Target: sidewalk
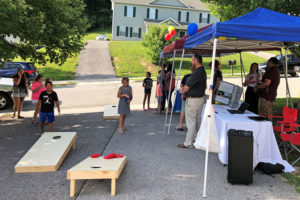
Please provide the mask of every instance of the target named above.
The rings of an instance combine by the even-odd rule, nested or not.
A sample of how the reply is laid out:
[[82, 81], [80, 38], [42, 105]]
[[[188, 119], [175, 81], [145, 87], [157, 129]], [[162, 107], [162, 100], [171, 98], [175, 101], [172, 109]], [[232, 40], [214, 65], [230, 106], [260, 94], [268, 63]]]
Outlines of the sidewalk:
[[[185, 140], [185, 132], [179, 132], [174, 129], [179, 119], [178, 114], [175, 114], [170, 135], [167, 135], [165, 142], [162, 137], [164, 120], [165, 115], [157, 116], [150, 112], [133, 111], [125, 123], [129, 130], [123, 135], [115, 134], [105, 150], [105, 155], [114, 152], [123, 154], [127, 156], [128, 162], [124, 169], [122, 174], [117, 181], [117, 192], [115, 197], [110, 196], [110, 180], [91, 180], [87, 181], [76, 200], [106, 199], [121, 200], [139, 200], [143, 199], [148, 200], [191, 200], [202, 199], [204, 164], [205, 152], [193, 149], [180, 149], [175, 146]], [[245, 200], [250, 199], [300, 199], [300, 195], [296, 193], [294, 186], [289, 185], [282, 179], [280, 175], [273, 177], [254, 172], [254, 183], [248, 186], [240, 185], [232, 185], [228, 183], [226, 179], [227, 173], [227, 168], [220, 163], [216, 154], [209, 154], [208, 185], [207, 196], [211, 199]]]

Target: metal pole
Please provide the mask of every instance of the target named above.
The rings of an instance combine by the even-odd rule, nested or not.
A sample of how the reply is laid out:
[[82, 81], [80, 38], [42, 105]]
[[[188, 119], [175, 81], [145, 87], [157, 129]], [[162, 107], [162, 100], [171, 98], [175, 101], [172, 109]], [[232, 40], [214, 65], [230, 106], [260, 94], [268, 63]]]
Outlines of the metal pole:
[[212, 93], [213, 87], [212, 89], [213, 83], [213, 79], [215, 66], [216, 52], [217, 43], [218, 39], [216, 38], [214, 38], [213, 47], [213, 56], [212, 60], [211, 77], [210, 83], [209, 98], [208, 103], [205, 105], [210, 107], [207, 108], [209, 109], [208, 120], [208, 131], [206, 137], [206, 150], [205, 165], [204, 180], [203, 193], [203, 197], [207, 197], [206, 193], [207, 185], [207, 176], [208, 158], [209, 140], [210, 128], [211, 124], [212, 106], [211, 104], [212, 100]]
[[[164, 86], [162, 84], [164, 72], [164, 61], [163, 59], [162, 63], [160, 77], [160, 90], [162, 91], [163, 90], [162, 86]], [[165, 134], [163, 134], [163, 139], [165, 139]]]
[[288, 100], [290, 100], [291, 106], [293, 108], [292, 100], [291, 97], [289, 87], [287, 74], [288, 72], [288, 61], [287, 46], [285, 49], [285, 57], [286, 55], [285, 64], [285, 73], [286, 85], [287, 105], [288, 107]]
[[243, 69], [244, 67], [243, 66], [242, 55], [240, 51], [240, 60], [241, 70], [241, 74], [242, 88], [243, 99], [245, 102], [245, 97], [243, 83], [244, 82], [243, 79]]
[[[177, 87], [179, 80], [181, 70], [184, 56], [185, 50], [183, 49], [182, 55], [179, 68], [178, 74], [175, 85], [175, 90], [173, 91], [177, 91]], [[168, 134], [170, 134], [170, 130], [172, 119], [173, 112], [173, 108], [172, 107], [170, 118], [168, 129]], [[174, 101], [174, 106], [175, 104], [176, 96], [173, 97], [175, 97], [173, 103]]]
[[167, 107], [165, 120], [164, 131], [164, 136], [165, 138], [166, 128], [167, 121], [168, 115], [168, 108], [170, 100], [171, 86], [172, 84], [171, 83], [173, 76], [174, 65], [175, 63], [176, 50], [174, 50], [173, 60], [171, 74], [170, 84], [169, 89], [168, 98]]

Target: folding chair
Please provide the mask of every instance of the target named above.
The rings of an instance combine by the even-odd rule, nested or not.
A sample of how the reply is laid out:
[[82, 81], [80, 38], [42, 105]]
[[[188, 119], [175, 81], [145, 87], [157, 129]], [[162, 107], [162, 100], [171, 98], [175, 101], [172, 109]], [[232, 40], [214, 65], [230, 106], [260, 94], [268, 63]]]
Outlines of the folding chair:
[[[292, 148], [293, 146], [293, 150], [295, 150], [299, 153], [300, 153], [300, 149], [296, 146], [299, 146], [300, 148], [300, 133], [293, 133], [291, 139], [290, 143], [291, 143]], [[297, 163], [300, 159], [300, 155], [299, 157], [290, 165], [293, 165]], [[298, 126], [299, 128], [300, 126], [300, 125]]]
[[[300, 133], [293, 132], [292, 134], [285, 133], [281, 133], [280, 135], [284, 145], [285, 149], [286, 160], [288, 161], [288, 154], [295, 150], [300, 153], [300, 148], [299, 150], [300, 144]], [[299, 157], [290, 165], [293, 165], [297, 163], [300, 159], [300, 155]], [[289, 126], [296, 127], [300, 127], [300, 124], [294, 124]], [[287, 152], [286, 148], [286, 144], [288, 144], [290, 148], [289, 152]]]
[[294, 109], [287, 107], [289, 106], [284, 106], [282, 114], [282, 116], [269, 116], [267, 117], [274, 118], [280, 118], [284, 119], [281, 121], [277, 121], [277, 124], [274, 126], [273, 127], [274, 132], [281, 133], [290, 133], [295, 131], [295, 126], [290, 126], [296, 124], [298, 115], [298, 109]]

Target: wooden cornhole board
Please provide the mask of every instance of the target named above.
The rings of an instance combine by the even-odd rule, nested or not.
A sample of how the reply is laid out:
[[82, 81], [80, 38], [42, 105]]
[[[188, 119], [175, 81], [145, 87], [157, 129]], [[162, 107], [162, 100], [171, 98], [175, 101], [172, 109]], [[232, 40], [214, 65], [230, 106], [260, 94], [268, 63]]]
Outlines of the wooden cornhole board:
[[45, 132], [36, 142], [23, 157], [15, 166], [15, 173], [39, 172], [48, 172], [55, 171], [59, 168], [67, 154], [71, 148], [75, 149], [75, 143], [77, 136], [76, 132]]
[[105, 105], [104, 107], [104, 111], [103, 118], [106, 120], [115, 120], [119, 119], [118, 108], [118, 106], [114, 105]]
[[70, 197], [74, 197], [75, 195], [76, 180], [97, 179], [111, 179], [111, 195], [115, 196], [116, 190], [116, 179], [118, 179], [126, 163], [126, 156], [122, 157], [124, 158], [104, 159], [103, 157], [95, 158], [91, 158], [89, 157], [78, 164], [69, 170], [68, 169], [67, 175], [67, 179], [71, 180], [70, 185]]

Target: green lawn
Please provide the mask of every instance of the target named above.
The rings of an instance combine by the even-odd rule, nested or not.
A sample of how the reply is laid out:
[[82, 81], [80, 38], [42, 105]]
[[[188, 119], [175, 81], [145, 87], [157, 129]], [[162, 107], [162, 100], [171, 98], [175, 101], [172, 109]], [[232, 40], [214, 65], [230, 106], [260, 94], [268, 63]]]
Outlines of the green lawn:
[[[156, 76], [159, 66], [151, 64], [147, 58], [144, 47], [141, 42], [115, 41], [110, 41], [110, 52], [113, 59], [113, 63], [117, 76], [121, 77], [125, 76], [132, 77], [143, 77], [146, 71], [149, 71], [153, 73], [153, 76]], [[234, 66], [234, 73], [240, 73], [240, 59], [239, 54], [230, 55], [221, 57], [222, 69], [223, 74], [231, 74], [231, 67], [227, 64], [229, 60], [236, 60], [238, 64]], [[247, 53], [242, 53], [242, 56], [245, 69], [245, 72], [248, 73], [251, 63], [255, 62], [260, 63], [267, 61], [260, 57]], [[186, 75], [184, 74], [190, 73], [191, 63], [191, 58], [184, 58], [182, 68], [181, 75]], [[210, 74], [210, 70], [208, 69], [208, 65], [212, 58], [204, 58], [203, 63], [206, 68], [208, 74]], [[175, 65], [175, 69], [178, 70], [180, 62], [180, 58], [176, 58]], [[172, 59], [168, 59], [168, 62], [172, 62]]]

